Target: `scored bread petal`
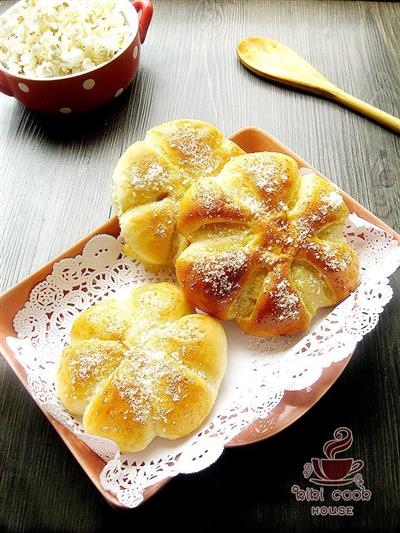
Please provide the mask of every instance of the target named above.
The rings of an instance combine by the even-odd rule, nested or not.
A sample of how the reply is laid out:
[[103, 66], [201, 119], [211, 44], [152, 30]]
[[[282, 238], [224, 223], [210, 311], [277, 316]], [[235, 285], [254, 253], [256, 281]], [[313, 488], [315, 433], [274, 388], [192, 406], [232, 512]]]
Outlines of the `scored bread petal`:
[[309, 326], [312, 316], [303, 303], [298, 292], [289, 275], [287, 262], [276, 265], [265, 277], [262, 286], [250, 315], [237, 317], [237, 321], [240, 327], [246, 332], [252, 332], [252, 334], [259, 334], [272, 337], [284, 335], [289, 335], [305, 329]]
[[239, 204], [221, 188], [215, 180], [205, 178], [190, 188], [186, 193], [182, 199], [179, 206], [178, 225], [178, 230], [186, 236], [189, 236], [202, 227], [213, 224], [245, 224], [250, 218], [251, 213], [243, 206]]
[[238, 297], [246, 280], [250, 277], [255, 265], [255, 255], [250, 246], [243, 246], [239, 234], [237, 241], [220, 238], [199, 241], [188, 247], [178, 258], [176, 264], [176, 272], [178, 280], [182, 287], [188, 300], [197, 307], [223, 320], [233, 318], [231, 308]]
[[359, 261], [356, 253], [348, 244], [345, 240], [338, 242], [326, 241], [316, 238], [307, 240], [298, 255], [298, 259], [302, 260], [319, 272], [331, 290], [336, 296], [340, 300], [347, 297], [357, 284], [359, 273]]
[[144, 345], [144, 343], [158, 335], [160, 330], [165, 324], [173, 322], [185, 315], [192, 313], [195, 309], [188, 303], [180, 289], [170, 283], [158, 283], [138, 287], [132, 290], [128, 299], [128, 303], [133, 311], [131, 326], [126, 332], [124, 343], [131, 349], [135, 349]]
[[182, 174], [164, 156], [147, 143], [143, 142], [136, 142], [128, 148], [119, 161], [113, 175], [113, 192], [112, 196], [114, 211], [120, 216], [131, 208], [145, 204], [158, 201], [166, 196], [173, 195], [182, 180]]
[[126, 306], [124, 302], [115, 300], [109, 300], [106, 302], [97, 304], [81, 312], [74, 322], [71, 329], [71, 338], [72, 342], [76, 342], [87, 339], [119, 340], [123, 339], [131, 323], [131, 310]]
[[145, 448], [156, 435], [154, 425], [151, 421], [152, 411], [151, 397], [153, 386], [153, 377], [146, 366], [135, 361], [125, 359], [120, 365], [101, 385], [92, 397], [85, 411], [83, 418], [84, 429], [88, 433], [98, 435], [113, 440], [119, 445], [121, 452], [129, 451], [133, 452]]
[[194, 309], [185, 298], [180, 288], [170, 283], [158, 283], [141, 286], [136, 288], [131, 291], [128, 301], [130, 306], [134, 309], [134, 313], [131, 328], [127, 333], [126, 338], [128, 340], [130, 336], [134, 336], [136, 331], [143, 326], [148, 329], [159, 328], [165, 323], [177, 320], [183, 316], [188, 314], [193, 313]]
[[191, 369], [213, 387], [218, 387], [220, 383], [220, 376], [224, 374], [226, 368], [227, 360], [226, 356], [227, 350], [227, 345], [226, 336], [223, 327], [217, 321], [206, 315], [187, 315], [174, 322], [160, 334], [158, 338], [154, 340], [154, 344], [160, 347], [168, 353], [170, 357], [182, 363], [187, 367]]
[[176, 206], [173, 200], [168, 197], [159, 202], [155, 202], [139, 206], [128, 211], [122, 215], [120, 219], [121, 231], [124, 237], [125, 242], [124, 251], [131, 256], [136, 256], [139, 260], [145, 264], [154, 265], [162, 265], [170, 262], [175, 254], [176, 216]]
[[72, 415], [82, 415], [93, 393], [101, 382], [108, 377], [109, 374], [117, 368], [125, 355], [126, 349], [124, 345], [121, 342], [92, 339], [75, 343], [63, 350], [57, 375], [58, 393], [64, 405]]
[[182, 170], [186, 177], [188, 187], [194, 180], [219, 173], [225, 163], [231, 158], [244, 153], [239, 147], [232, 142], [225, 139], [221, 132], [211, 124], [198, 120], [181, 119], [156, 126], [148, 131], [146, 137], [146, 142], [154, 146], [178, 168]]
[[234, 159], [226, 164], [221, 173], [217, 178], [218, 182], [222, 184], [225, 189], [256, 216], [264, 216], [267, 212], [288, 210], [298, 186], [299, 180], [299, 173], [297, 163], [291, 158], [283, 154], [271, 152], [263, 152], [243, 155]]
[[183, 197], [179, 205], [178, 226], [178, 230], [189, 238], [194, 232], [203, 227], [218, 224], [244, 224], [249, 221], [251, 213], [245, 207], [240, 205], [235, 199], [224, 191], [218, 184], [215, 179], [209, 179], [205, 178], [198, 183], [190, 188]]
[[214, 403], [218, 388], [210, 385], [202, 378], [198, 374], [172, 358], [168, 359], [168, 364], [157, 369], [156, 387], [157, 391], [152, 398], [154, 426], [158, 435], [168, 439], [177, 439], [194, 431], [203, 421], [209, 413], [211, 408]]
[[290, 220], [296, 228], [299, 234], [301, 240], [317, 233], [332, 224], [344, 223], [348, 216], [349, 212], [343, 198], [334, 185], [312, 172], [303, 175], [299, 186], [297, 200], [289, 216]]

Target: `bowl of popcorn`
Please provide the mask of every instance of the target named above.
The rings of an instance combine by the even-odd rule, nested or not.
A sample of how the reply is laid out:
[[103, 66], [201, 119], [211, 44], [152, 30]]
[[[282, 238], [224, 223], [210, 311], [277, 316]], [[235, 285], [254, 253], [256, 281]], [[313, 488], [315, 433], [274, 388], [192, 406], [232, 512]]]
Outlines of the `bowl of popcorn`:
[[0, 17], [0, 91], [15, 98], [31, 109], [42, 112], [66, 114], [91, 110], [120, 96], [135, 78], [139, 65], [141, 50], [152, 15], [152, 2], [147, 0], [21, 0], [15, 4]]

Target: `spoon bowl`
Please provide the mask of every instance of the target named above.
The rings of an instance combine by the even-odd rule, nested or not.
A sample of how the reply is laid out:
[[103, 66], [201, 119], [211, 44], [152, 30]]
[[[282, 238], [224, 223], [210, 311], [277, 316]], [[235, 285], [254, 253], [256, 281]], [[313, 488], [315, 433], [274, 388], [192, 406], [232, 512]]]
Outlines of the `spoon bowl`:
[[327, 79], [309, 63], [290, 48], [274, 40], [260, 37], [251, 37], [238, 42], [237, 51], [241, 63], [253, 72], [263, 77], [276, 81], [312, 91], [321, 92], [321, 86], [327, 91], [331, 83]]

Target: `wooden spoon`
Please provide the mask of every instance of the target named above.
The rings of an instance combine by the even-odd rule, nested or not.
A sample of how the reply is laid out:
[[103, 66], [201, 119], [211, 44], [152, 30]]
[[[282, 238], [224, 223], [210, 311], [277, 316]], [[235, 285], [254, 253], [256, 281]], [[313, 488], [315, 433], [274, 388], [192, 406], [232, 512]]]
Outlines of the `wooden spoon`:
[[242, 64], [251, 71], [265, 78], [293, 86], [297, 88], [315, 93], [341, 103], [381, 123], [397, 132], [400, 132], [400, 119], [389, 114], [348, 94], [336, 86], [326, 78], [310, 64], [290, 48], [274, 40], [260, 37], [249, 37], [239, 42], [237, 46], [237, 53]]

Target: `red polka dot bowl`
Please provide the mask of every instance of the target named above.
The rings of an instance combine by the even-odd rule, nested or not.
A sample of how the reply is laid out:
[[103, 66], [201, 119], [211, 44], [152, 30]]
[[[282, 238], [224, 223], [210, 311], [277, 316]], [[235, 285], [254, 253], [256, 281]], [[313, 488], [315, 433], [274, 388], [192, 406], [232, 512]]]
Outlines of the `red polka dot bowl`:
[[144, 41], [152, 16], [153, 8], [150, 0], [120, 0], [122, 10], [132, 30], [131, 39], [124, 49], [120, 50], [112, 59], [93, 68], [76, 74], [49, 78], [37, 78], [11, 73], [0, 64], [0, 91], [7, 95], [15, 98], [29, 108], [41, 112], [67, 114], [91, 110], [111, 101], [121, 95], [135, 78], [138, 70], [141, 53], [141, 45]]

